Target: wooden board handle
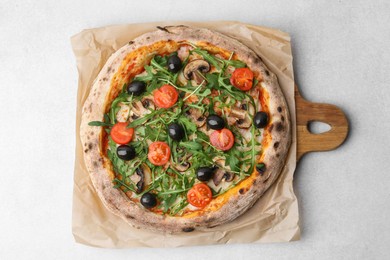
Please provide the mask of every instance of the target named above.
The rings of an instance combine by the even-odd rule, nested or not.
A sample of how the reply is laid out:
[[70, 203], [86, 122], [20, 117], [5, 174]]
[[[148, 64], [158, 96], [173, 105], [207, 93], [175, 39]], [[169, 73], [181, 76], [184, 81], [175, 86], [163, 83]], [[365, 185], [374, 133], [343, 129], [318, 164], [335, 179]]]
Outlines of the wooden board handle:
[[[300, 95], [297, 85], [295, 85], [295, 98], [296, 106], [297, 128], [297, 162], [306, 152], [333, 150], [342, 144], [346, 138], [349, 130], [349, 127], [347, 119], [344, 113], [336, 106], [328, 104], [313, 103], [306, 100]], [[318, 134], [314, 134], [309, 131], [308, 126], [311, 121], [319, 121], [330, 125], [331, 129], [326, 132]]]

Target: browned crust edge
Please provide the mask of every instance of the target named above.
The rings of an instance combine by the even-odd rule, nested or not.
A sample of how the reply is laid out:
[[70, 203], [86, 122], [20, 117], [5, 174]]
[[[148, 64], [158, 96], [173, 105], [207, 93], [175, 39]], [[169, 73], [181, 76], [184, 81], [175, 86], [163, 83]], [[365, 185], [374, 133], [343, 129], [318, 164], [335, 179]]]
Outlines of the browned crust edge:
[[[208, 229], [231, 221], [239, 216], [247, 210], [254, 204], [276, 179], [284, 166], [291, 141], [291, 126], [287, 103], [280, 88], [275, 74], [269, 71], [259, 57], [251, 50], [237, 40], [208, 29], [179, 26], [170, 26], [140, 36], [114, 53], [108, 60], [100, 72], [94, 83], [82, 109], [82, 118], [80, 128], [80, 135], [84, 152], [84, 160], [97, 193], [105, 206], [112, 212], [122, 218], [134, 227], [171, 233]], [[272, 131], [272, 140], [263, 157], [263, 162], [268, 166], [265, 175], [258, 175], [250, 188], [244, 193], [237, 192], [218, 210], [203, 215], [185, 218], [160, 215], [156, 214], [129, 200], [121, 190], [113, 188], [109, 175], [104, 166], [100, 151], [100, 140], [101, 128], [88, 126], [89, 121], [103, 121], [106, 97], [110, 90], [111, 80], [118, 69], [122, 61], [128, 53], [142, 46], [152, 44], [158, 41], [170, 39], [176, 41], [186, 40], [195, 43], [199, 41], [206, 41], [214, 45], [235, 52], [240, 60], [245, 61], [250, 69], [260, 71], [263, 76], [263, 83], [269, 95], [269, 111], [271, 120], [267, 131]]]

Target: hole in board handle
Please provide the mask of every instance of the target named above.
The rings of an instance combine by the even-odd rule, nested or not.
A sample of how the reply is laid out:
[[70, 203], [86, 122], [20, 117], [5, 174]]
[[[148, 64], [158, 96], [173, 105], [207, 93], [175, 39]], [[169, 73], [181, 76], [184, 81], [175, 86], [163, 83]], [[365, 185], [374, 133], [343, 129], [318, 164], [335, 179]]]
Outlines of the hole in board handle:
[[309, 132], [313, 134], [321, 134], [327, 132], [331, 129], [331, 126], [329, 124], [319, 121], [311, 121], [309, 122], [307, 127]]

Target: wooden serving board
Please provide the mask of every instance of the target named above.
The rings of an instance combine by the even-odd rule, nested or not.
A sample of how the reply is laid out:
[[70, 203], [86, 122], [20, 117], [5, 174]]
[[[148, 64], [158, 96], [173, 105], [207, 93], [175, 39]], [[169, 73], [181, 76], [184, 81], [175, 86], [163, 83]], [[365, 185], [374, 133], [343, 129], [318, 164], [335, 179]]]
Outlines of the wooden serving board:
[[[346, 138], [349, 130], [349, 125], [346, 117], [342, 110], [336, 106], [328, 104], [316, 103], [309, 102], [302, 97], [298, 89], [298, 85], [295, 85], [295, 93], [297, 128], [297, 162], [305, 154], [309, 152], [333, 150], [342, 144]], [[330, 130], [326, 132], [318, 134], [314, 134], [309, 131], [308, 126], [311, 121], [319, 121], [327, 124], [331, 126]]]

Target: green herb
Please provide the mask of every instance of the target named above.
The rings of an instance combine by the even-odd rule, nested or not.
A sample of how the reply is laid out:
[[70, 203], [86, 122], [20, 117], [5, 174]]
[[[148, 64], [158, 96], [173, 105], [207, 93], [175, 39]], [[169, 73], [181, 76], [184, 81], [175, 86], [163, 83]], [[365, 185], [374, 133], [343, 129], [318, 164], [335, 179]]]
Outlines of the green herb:
[[234, 66], [232, 67], [238, 68], [242, 68], [246, 67], [246, 64], [244, 62], [237, 60], [223, 60], [223, 62], [227, 65]]
[[160, 114], [165, 110], [161, 109], [157, 109], [159, 110], [155, 110], [150, 113], [145, 115], [142, 117], [135, 120], [128, 124], [127, 128], [132, 128], [143, 124], [154, 117], [155, 116]]
[[216, 58], [216, 57], [210, 54], [205, 50], [203, 50], [199, 48], [196, 48], [191, 51], [194, 52], [200, 55], [207, 61], [219, 70], [220, 70], [223, 64], [220, 63]]
[[186, 142], [179, 142], [180, 146], [187, 148], [191, 150], [201, 150], [203, 146], [199, 143], [195, 141], [188, 141]]
[[92, 121], [87, 124], [90, 126], [104, 126], [111, 127], [114, 125], [110, 123], [107, 123], [99, 121]]
[[234, 147], [233, 148], [229, 150], [226, 154], [226, 159], [225, 164], [228, 163], [231, 170], [237, 172], [241, 171], [240, 170], [240, 162], [239, 158], [241, 157], [241, 154], [239, 150]]
[[190, 120], [186, 117], [184, 116], [180, 116], [178, 119], [178, 120], [184, 127], [188, 132], [193, 133], [197, 131], [197, 127], [195, 123]]

